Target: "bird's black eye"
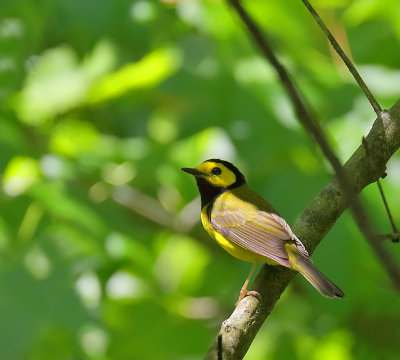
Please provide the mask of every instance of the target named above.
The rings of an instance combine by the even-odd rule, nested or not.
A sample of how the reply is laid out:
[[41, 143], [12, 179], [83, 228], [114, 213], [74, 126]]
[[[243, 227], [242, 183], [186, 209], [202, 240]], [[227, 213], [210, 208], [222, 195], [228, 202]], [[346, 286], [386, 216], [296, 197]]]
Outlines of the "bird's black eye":
[[222, 172], [222, 170], [218, 167], [214, 167], [211, 172], [212, 172], [212, 174], [216, 175], [220, 175]]

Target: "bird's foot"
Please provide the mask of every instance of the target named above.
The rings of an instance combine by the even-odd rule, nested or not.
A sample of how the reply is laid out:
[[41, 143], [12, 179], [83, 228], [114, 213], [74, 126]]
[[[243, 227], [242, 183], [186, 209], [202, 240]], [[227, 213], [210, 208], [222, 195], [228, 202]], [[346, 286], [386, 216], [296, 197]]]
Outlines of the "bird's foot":
[[245, 297], [250, 295], [255, 297], [259, 298], [260, 301], [261, 299], [261, 295], [256, 291], [249, 291], [245, 289], [241, 289], [239, 298], [238, 299], [235, 305], [236, 306], [238, 305], [241, 300]]

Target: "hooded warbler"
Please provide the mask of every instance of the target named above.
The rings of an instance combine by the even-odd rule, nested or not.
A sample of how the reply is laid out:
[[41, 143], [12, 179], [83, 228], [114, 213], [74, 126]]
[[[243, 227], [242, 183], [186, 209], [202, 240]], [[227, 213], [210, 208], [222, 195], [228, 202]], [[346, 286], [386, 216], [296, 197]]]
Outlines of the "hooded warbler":
[[229, 253], [238, 259], [254, 263], [252, 268], [240, 292], [238, 302], [247, 295], [260, 296], [257, 292], [247, 290], [247, 286], [256, 267], [257, 263], [262, 262], [272, 265], [281, 265], [300, 272], [321, 294], [327, 297], [344, 297], [342, 290], [331, 281], [314, 266], [310, 257], [302, 242], [298, 239], [284, 219], [279, 215], [268, 201], [247, 186], [244, 175], [230, 162], [218, 159], [208, 159], [195, 168], [181, 168], [181, 170], [194, 176], [201, 196], [201, 220], [206, 231]]

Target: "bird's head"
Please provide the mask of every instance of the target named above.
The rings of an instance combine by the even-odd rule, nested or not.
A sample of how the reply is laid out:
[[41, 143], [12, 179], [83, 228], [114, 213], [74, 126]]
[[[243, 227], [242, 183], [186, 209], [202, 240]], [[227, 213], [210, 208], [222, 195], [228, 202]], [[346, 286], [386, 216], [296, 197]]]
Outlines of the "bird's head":
[[210, 159], [203, 162], [195, 168], [181, 168], [181, 170], [195, 176], [200, 192], [202, 191], [201, 186], [211, 186], [218, 189], [231, 189], [243, 185], [245, 181], [244, 175], [230, 162], [218, 159]]

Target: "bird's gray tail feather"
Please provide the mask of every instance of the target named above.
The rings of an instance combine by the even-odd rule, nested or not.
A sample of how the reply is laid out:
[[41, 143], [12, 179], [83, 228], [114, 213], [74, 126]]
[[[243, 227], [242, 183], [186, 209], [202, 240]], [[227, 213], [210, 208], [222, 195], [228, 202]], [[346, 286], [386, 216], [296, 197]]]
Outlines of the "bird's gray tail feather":
[[308, 259], [303, 256], [297, 253], [295, 256], [296, 259], [295, 264], [292, 264], [293, 268], [298, 271], [324, 296], [329, 297], [338, 297], [342, 298], [345, 296], [342, 290], [317, 269], [313, 264], [310, 259]]

